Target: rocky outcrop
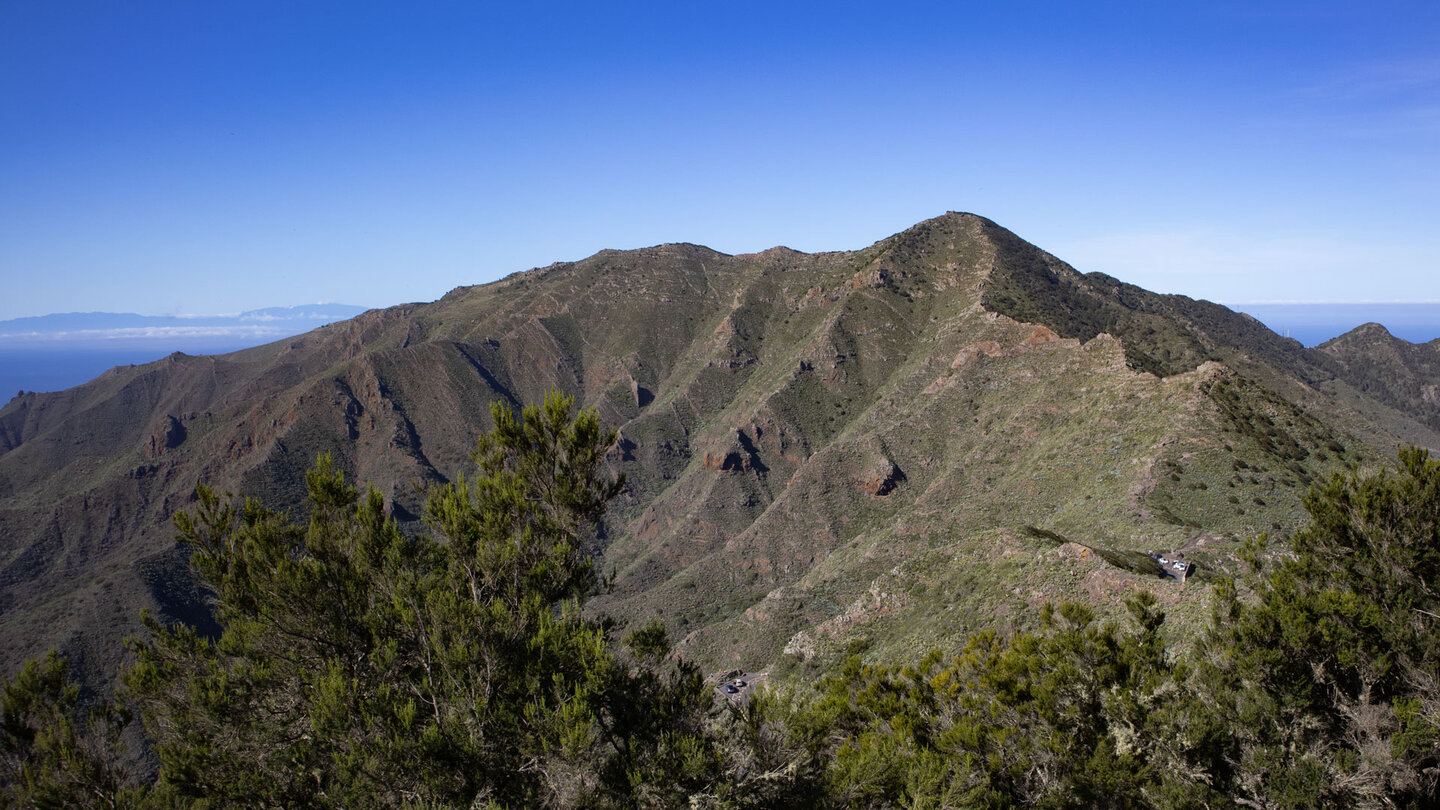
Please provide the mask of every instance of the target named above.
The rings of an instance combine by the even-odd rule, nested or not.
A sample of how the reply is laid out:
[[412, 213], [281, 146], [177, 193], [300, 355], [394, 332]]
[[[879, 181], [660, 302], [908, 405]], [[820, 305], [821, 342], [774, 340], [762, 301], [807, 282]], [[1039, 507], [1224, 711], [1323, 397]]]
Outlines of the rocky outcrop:
[[185, 441], [187, 434], [186, 429], [181, 421], [172, 415], [166, 415], [160, 428], [150, 436], [148, 445], [147, 454], [149, 458], [157, 458], [166, 452], [180, 446]]

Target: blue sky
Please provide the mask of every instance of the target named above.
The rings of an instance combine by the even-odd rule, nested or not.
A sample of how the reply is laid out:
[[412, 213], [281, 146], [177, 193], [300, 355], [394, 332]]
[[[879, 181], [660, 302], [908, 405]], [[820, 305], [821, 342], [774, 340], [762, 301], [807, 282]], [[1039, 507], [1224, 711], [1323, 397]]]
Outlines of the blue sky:
[[0, 0], [0, 319], [63, 311], [214, 313], [327, 300], [373, 306], [437, 298], [451, 288], [609, 249], [688, 240], [736, 254], [782, 244], [808, 251], [858, 248], [949, 209], [982, 213], [1074, 265], [1155, 289], [1223, 301], [1440, 301], [1440, 2], [1224, 2], [550, 3], [100, 2]]

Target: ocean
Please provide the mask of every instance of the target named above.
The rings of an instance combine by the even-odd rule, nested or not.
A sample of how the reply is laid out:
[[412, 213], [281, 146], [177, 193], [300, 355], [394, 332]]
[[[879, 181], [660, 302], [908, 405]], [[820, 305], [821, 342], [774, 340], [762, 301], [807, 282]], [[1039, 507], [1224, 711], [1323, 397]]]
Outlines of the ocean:
[[0, 346], [0, 405], [22, 391], [46, 392], [63, 390], [86, 382], [115, 366], [146, 363], [158, 360], [176, 351], [183, 351], [190, 354], [218, 354], [245, 348], [249, 345], [218, 345], [208, 342], [199, 346], [168, 343], [151, 347], [103, 347], [62, 345]]
[[1297, 340], [1307, 347], [1312, 347], [1369, 322], [1381, 323], [1393, 335], [1413, 343], [1424, 343], [1440, 338], [1440, 303], [1243, 304], [1227, 304], [1233, 310], [1250, 314], [1277, 333]]

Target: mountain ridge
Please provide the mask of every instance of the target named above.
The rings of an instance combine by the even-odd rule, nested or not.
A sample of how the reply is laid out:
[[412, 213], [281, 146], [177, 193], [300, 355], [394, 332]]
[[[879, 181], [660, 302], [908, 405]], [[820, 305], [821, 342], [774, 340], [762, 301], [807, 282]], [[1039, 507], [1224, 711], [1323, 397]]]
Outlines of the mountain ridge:
[[[149, 605], [176, 619], [204, 613], [165, 524], [198, 480], [298, 509], [303, 473], [318, 452], [330, 451], [348, 475], [377, 484], [397, 519], [418, 519], [424, 484], [450, 480], [465, 469], [474, 435], [488, 426], [488, 401], [534, 402], [552, 387], [575, 395], [620, 431], [611, 459], [631, 480], [597, 540], [617, 586], [595, 604], [624, 617], [660, 616], [688, 654], [708, 663], [810, 665], [869, 636], [877, 651], [931, 640], [938, 593], [970, 581], [944, 604], [965, 607], [945, 631], [956, 635], [994, 621], [1018, 621], [1037, 596], [1091, 581], [1101, 606], [1148, 582], [1141, 574], [1059, 550], [1018, 530], [1031, 523], [1082, 540], [1122, 561], [1146, 546], [1201, 542], [1223, 566], [1226, 546], [1250, 534], [1296, 526], [1304, 484], [1348, 463], [1379, 464], [1377, 447], [1401, 439], [1439, 446], [1429, 411], [1408, 415], [1408, 400], [1382, 401], [1347, 381], [1343, 360], [1313, 353], [1218, 305], [1154, 293], [1072, 268], [981, 216], [949, 213], [857, 250], [810, 254], [783, 248], [732, 256], [685, 242], [598, 254], [451, 291], [436, 302], [377, 310], [268, 345], [216, 357], [175, 356], [54, 394], [21, 396], [0, 410], [0, 614], [6, 666], [53, 644], [78, 653], [101, 679], [125, 613]], [[1168, 595], [1180, 620], [1203, 613], [1201, 590]]]

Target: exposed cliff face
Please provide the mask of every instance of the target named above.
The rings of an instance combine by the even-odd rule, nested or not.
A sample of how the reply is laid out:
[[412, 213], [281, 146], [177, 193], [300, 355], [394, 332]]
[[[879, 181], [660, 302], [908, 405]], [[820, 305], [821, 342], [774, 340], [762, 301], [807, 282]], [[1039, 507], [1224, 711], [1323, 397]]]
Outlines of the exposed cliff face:
[[[696, 657], [756, 665], [772, 660], [799, 632], [844, 645], [845, 628], [891, 627], [890, 640], [925, 636], [904, 621], [934, 608], [934, 595], [965, 581], [989, 583], [951, 594], [950, 632], [1015, 614], [1042, 592], [1062, 596], [1072, 564], [1012, 530], [1036, 523], [1123, 551], [1294, 525], [1305, 480], [1343, 462], [1372, 457], [1351, 433], [1391, 440], [1396, 423], [1421, 438], [1435, 435], [1400, 412], [1406, 401], [1382, 402], [1392, 427], [1376, 426], [1351, 407], [1366, 395], [1346, 386], [1335, 356], [1310, 353], [1223, 307], [1145, 291], [1074, 270], [981, 217], [950, 213], [853, 253], [802, 254], [785, 249], [732, 257], [690, 244], [611, 252], [453, 291], [438, 302], [377, 311], [269, 346], [211, 358], [177, 355], [147, 366], [119, 368], [71, 391], [18, 397], [0, 412], [0, 653], [7, 667], [54, 644], [85, 653], [104, 672], [141, 605], [192, 619], [200, 599], [173, 549], [167, 522], [201, 480], [282, 506], [300, 505], [304, 472], [319, 452], [332, 452], [349, 474], [379, 486], [400, 520], [418, 518], [423, 485], [462, 473], [493, 398], [513, 404], [538, 400], [552, 387], [575, 394], [621, 432], [610, 459], [627, 473], [631, 489], [613, 508], [603, 535], [605, 565], [617, 573], [616, 589], [598, 604], [623, 615], [659, 614]], [[884, 619], [865, 621], [877, 578], [887, 581]], [[931, 597], [895, 596], [898, 583], [923, 583]], [[1350, 399], [1316, 389], [1323, 382]]]

